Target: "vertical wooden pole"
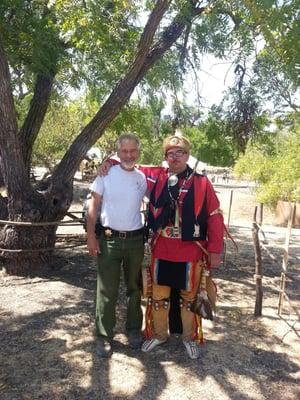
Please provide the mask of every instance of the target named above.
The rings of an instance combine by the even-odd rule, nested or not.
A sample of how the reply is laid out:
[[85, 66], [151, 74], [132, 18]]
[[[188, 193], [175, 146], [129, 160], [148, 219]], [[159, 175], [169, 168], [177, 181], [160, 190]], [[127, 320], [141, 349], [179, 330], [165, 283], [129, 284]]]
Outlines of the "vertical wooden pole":
[[227, 228], [229, 229], [230, 221], [231, 211], [232, 205], [233, 193], [233, 189], [231, 189], [230, 194], [230, 200], [228, 214], [227, 224]]
[[[230, 193], [230, 197], [228, 213], [227, 224], [227, 228], [229, 231], [230, 220], [232, 204], [233, 194], [233, 190], [231, 189]], [[227, 247], [227, 237], [225, 237], [224, 243], [223, 260], [223, 265], [226, 266]]]
[[252, 234], [254, 246], [255, 256], [255, 270], [256, 292], [256, 297], [254, 315], [257, 316], [262, 316], [262, 301], [263, 297], [262, 282], [262, 268], [261, 251], [259, 237], [258, 235], [259, 227], [257, 223], [257, 212], [259, 211], [259, 218], [262, 219], [262, 206], [260, 203], [259, 210], [257, 206], [255, 208], [252, 227]]
[[263, 222], [263, 204], [261, 203], [259, 203], [258, 212], [258, 224], [261, 226]]
[[290, 213], [287, 228], [285, 243], [283, 256], [282, 269], [281, 275], [280, 290], [279, 296], [278, 311], [278, 315], [281, 315], [285, 290], [286, 274], [288, 263], [289, 246], [292, 228], [296, 210], [296, 203], [292, 203], [290, 209]]

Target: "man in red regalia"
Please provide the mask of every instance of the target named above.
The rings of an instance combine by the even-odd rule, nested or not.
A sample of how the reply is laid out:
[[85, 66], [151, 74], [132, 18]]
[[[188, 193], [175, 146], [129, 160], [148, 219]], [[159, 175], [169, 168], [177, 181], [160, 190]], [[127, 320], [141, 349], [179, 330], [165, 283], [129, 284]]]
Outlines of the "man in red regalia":
[[184, 345], [190, 358], [194, 359], [200, 357], [199, 332], [199, 319], [191, 310], [192, 304], [196, 297], [201, 285], [201, 276], [207, 276], [204, 291], [214, 292], [213, 283], [209, 277], [211, 269], [220, 265], [223, 242], [223, 218], [219, 208], [219, 201], [212, 186], [207, 177], [197, 173], [189, 167], [187, 163], [190, 153], [190, 143], [184, 136], [172, 136], [165, 139], [163, 143], [163, 151], [169, 168], [153, 167], [140, 167], [146, 176], [150, 193], [150, 199], [148, 221], [148, 226], [153, 233], [152, 242], [151, 274], [152, 282], [152, 310], [153, 329], [152, 336], [145, 341], [142, 346], [142, 351], [148, 352], [167, 340], [169, 323], [168, 318], [169, 313], [171, 288], [179, 289], [180, 299], [180, 310], [182, 326], [182, 337]]

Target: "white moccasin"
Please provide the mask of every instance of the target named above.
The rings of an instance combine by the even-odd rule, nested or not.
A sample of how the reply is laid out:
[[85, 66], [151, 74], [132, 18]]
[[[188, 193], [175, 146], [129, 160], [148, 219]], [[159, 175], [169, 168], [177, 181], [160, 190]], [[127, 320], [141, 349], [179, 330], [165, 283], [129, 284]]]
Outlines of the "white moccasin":
[[149, 352], [159, 345], [160, 345], [166, 342], [166, 339], [161, 340], [156, 338], [151, 338], [153, 339], [146, 340], [143, 344], [141, 348], [142, 351], [145, 352]]
[[190, 340], [190, 341], [183, 340], [183, 343], [190, 358], [192, 359], [196, 359], [200, 357], [201, 351], [199, 346], [197, 342], [195, 341]]

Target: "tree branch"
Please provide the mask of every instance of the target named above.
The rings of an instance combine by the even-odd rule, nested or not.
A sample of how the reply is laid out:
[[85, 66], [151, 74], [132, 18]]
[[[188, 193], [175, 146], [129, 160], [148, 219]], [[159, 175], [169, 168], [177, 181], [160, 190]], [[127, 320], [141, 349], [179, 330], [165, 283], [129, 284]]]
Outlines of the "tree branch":
[[15, 198], [21, 199], [25, 190], [24, 190], [29, 183], [29, 177], [27, 180], [25, 173], [24, 165], [21, 154], [21, 149], [17, 133], [17, 123], [16, 112], [12, 92], [11, 82], [8, 63], [2, 43], [0, 39], [0, 122], [0, 165], [7, 191], [8, 198], [13, 193]]
[[157, 28], [163, 16], [169, 7], [171, 2], [170, 0], [166, 1], [159, 0], [156, 5], [153, 11], [150, 15], [148, 20], [145, 26], [138, 45], [138, 53], [136, 57], [136, 62], [139, 57], [139, 52], [141, 55], [145, 55], [146, 51], [148, 51], [153, 41], [154, 36], [157, 30]]
[[176, 16], [171, 24], [165, 30], [162, 35], [161, 39], [156, 42], [149, 54], [141, 71], [144, 76], [147, 71], [162, 57], [165, 52], [171, 48], [171, 47], [181, 35], [185, 29], [187, 25], [191, 24], [192, 19], [198, 16], [202, 13], [206, 12], [207, 8], [203, 7], [202, 8], [190, 9], [190, 14], [184, 13], [180, 13]]
[[187, 48], [189, 36], [191, 31], [191, 24], [192, 23], [188, 24], [185, 30], [184, 38], [184, 42], [181, 48], [179, 64], [183, 72], [185, 72], [185, 61], [188, 56], [188, 52]]
[[49, 105], [52, 87], [53, 86], [54, 74], [52, 75], [38, 74], [37, 77], [34, 90], [34, 94], [30, 104], [30, 108], [27, 115], [23, 125], [20, 130], [19, 134], [23, 157], [25, 165], [25, 170], [29, 177], [32, 152], [33, 145], [39, 132]]

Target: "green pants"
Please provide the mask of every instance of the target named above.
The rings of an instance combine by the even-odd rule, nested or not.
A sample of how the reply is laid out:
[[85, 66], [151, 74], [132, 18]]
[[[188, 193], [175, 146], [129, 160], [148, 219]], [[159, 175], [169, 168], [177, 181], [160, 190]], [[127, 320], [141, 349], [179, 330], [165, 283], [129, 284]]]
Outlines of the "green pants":
[[118, 237], [105, 238], [102, 234], [100, 240], [100, 248], [101, 252], [98, 257], [97, 270], [97, 286], [96, 309], [96, 327], [97, 335], [113, 338], [113, 332], [116, 322], [116, 315], [115, 311], [120, 281], [121, 269], [123, 267], [126, 287], [127, 304], [126, 327], [126, 331], [135, 330], [140, 330], [142, 326], [142, 321], [143, 317], [141, 307], [141, 267], [144, 253], [143, 236], [141, 235], [130, 238], [122, 239]]

